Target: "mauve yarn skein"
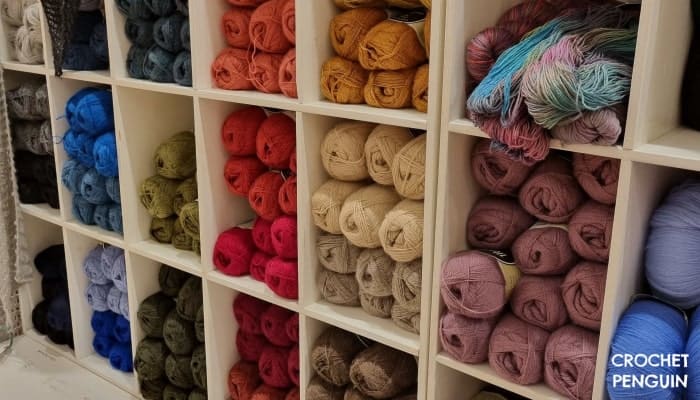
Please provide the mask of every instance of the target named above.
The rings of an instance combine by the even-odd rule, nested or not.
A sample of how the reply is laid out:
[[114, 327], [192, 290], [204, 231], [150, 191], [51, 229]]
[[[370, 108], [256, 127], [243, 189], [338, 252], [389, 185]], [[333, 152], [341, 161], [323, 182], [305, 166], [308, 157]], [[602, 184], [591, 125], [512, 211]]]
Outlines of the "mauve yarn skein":
[[352, 244], [342, 235], [338, 235], [322, 233], [318, 236], [316, 244], [318, 260], [323, 267], [332, 271], [343, 274], [353, 274], [356, 270], [357, 259], [362, 250]]
[[288, 338], [284, 328], [287, 320], [294, 314], [290, 311], [275, 305], [270, 305], [260, 316], [260, 323], [263, 334], [273, 345], [283, 347], [288, 347], [292, 345], [292, 341]]
[[402, 196], [414, 200], [421, 200], [424, 198], [425, 182], [425, 168], [426, 156], [427, 134], [422, 134], [408, 143], [395, 155], [392, 165], [392, 173], [394, 185], [397, 192]]
[[203, 389], [207, 389], [206, 359], [205, 349], [204, 345], [200, 344], [193, 350], [190, 364], [190, 368], [192, 372], [194, 383], [197, 387]]
[[360, 307], [367, 313], [372, 316], [380, 318], [391, 318], [391, 311], [394, 304], [394, 300], [393, 296], [374, 296], [365, 292], [364, 293], [360, 287], [359, 293]]
[[274, 171], [269, 171], [259, 176], [254, 182], [250, 189], [248, 196], [249, 203], [254, 212], [261, 217], [271, 221], [283, 214], [278, 201], [278, 197], [279, 191], [284, 182], [284, 178], [281, 173]]
[[369, 77], [369, 72], [363, 69], [359, 63], [348, 60], [341, 57], [335, 56], [324, 62], [322, 66], [320, 81], [322, 94], [327, 99], [335, 103], [346, 104], [361, 104], [365, 103], [364, 96], [364, 89]]
[[229, 371], [227, 383], [228, 391], [232, 400], [248, 400], [252, 394], [261, 382], [259, 375], [257, 364], [241, 360], [234, 364]]
[[143, 74], [149, 79], [155, 82], [166, 83], [170, 83], [174, 82], [173, 69], [173, 65], [175, 60], [176, 54], [170, 52], [156, 45], [152, 45], [148, 50], [143, 65]]
[[468, 243], [475, 248], [479, 248], [495, 250], [509, 249], [516, 239], [534, 223], [535, 219], [512, 198], [501, 196], [486, 196], [477, 201], [469, 215], [466, 228], [466, 234]]
[[134, 368], [137, 372], [140, 378], [147, 380], [154, 380], [164, 376], [165, 359], [168, 354], [168, 350], [164, 342], [157, 339], [147, 338], [138, 343], [134, 360]]
[[606, 265], [587, 261], [583, 261], [570, 270], [561, 286], [562, 294], [569, 316], [574, 323], [578, 325], [597, 332], [600, 328], [602, 315], [607, 269]]
[[542, 381], [544, 369], [544, 354], [549, 334], [546, 330], [527, 323], [510, 314], [505, 314], [493, 330], [489, 343], [489, 365], [499, 375], [515, 383], [523, 385], [535, 384]]
[[347, 306], [360, 306], [359, 293], [359, 285], [354, 273], [343, 274], [322, 268], [318, 273], [317, 282], [321, 297], [330, 303]]
[[212, 78], [218, 88], [229, 90], [247, 90], [255, 88], [250, 80], [250, 62], [252, 55], [248, 50], [232, 48], [225, 48], [217, 57], [212, 64], [211, 69]]
[[249, 400], [284, 400], [286, 393], [286, 389], [280, 389], [272, 387], [266, 384], [262, 384], [254, 391]]
[[387, 213], [379, 229], [379, 235], [380, 241], [385, 252], [394, 260], [400, 262], [409, 262], [422, 257], [423, 249], [423, 227], [424, 209], [422, 201], [418, 201], [406, 199], [397, 204], [392, 210]]
[[246, 332], [239, 330], [236, 334], [236, 347], [239, 354], [243, 360], [249, 361], [257, 363], [264, 347], [268, 345], [267, 339], [264, 336]]
[[335, 386], [325, 381], [318, 376], [314, 376], [308, 384], [306, 390], [306, 400], [343, 400], [345, 388], [343, 387]]
[[193, 322], [196, 318], [196, 314], [203, 302], [202, 293], [202, 279], [191, 275], [180, 290], [176, 299], [176, 308], [178, 315], [188, 321]]
[[241, 293], [234, 300], [232, 306], [234, 316], [239, 326], [239, 330], [254, 334], [262, 334], [263, 332], [261, 324], [261, 316], [269, 307], [268, 303], [251, 296]]
[[475, 319], [466, 317], [462, 315], [446, 311], [439, 320], [439, 332], [442, 348], [446, 351], [456, 360], [464, 363], [473, 364], [485, 362], [488, 358], [488, 345], [491, 334], [498, 321], [498, 318]]
[[293, 216], [297, 216], [297, 176], [295, 175], [285, 180], [279, 191], [278, 196], [278, 201], [280, 208], [285, 214]]
[[383, 70], [370, 72], [367, 83], [364, 88], [364, 97], [367, 104], [374, 107], [394, 109], [407, 108], [412, 105], [412, 90], [415, 79], [416, 72], [416, 68], [410, 68], [397, 71], [391, 71]]
[[574, 213], [569, 224], [569, 238], [571, 246], [582, 258], [592, 261], [599, 262], [607, 262], [609, 256], [614, 214], [614, 207], [602, 204], [591, 200], [585, 203]]
[[276, 254], [281, 257], [287, 259], [296, 259], [298, 254], [297, 237], [297, 221], [296, 217], [286, 215], [282, 215], [274, 220], [271, 226], [270, 232], [271, 234], [271, 241]]
[[559, 275], [567, 272], [578, 262], [578, 256], [573, 250], [569, 241], [569, 234], [565, 226], [535, 225], [520, 235], [513, 244], [512, 249], [513, 256], [522, 273], [536, 275]]
[[377, 125], [368, 136], [364, 146], [364, 153], [369, 175], [375, 182], [384, 185], [393, 185], [392, 167], [394, 158], [401, 149], [413, 139], [413, 136], [408, 128], [385, 125]]
[[315, 340], [312, 348], [310, 357], [311, 365], [314, 370], [322, 380], [338, 387], [346, 385], [350, 382], [350, 366], [357, 355], [366, 348], [365, 344], [355, 335], [349, 332], [333, 327], [329, 327]]
[[173, 135], [157, 147], [154, 158], [154, 163], [157, 173], [163, 177], [173, 179], [184, 179], [192, 177], [196, 172], [195, 140], [193, 132], [189, 131], [183, 131]]
[[133, 18], [127, 18], [125, 24], [124, 30], [127, 37], [132, 44], [142, 46], [150, 46], [154, 43], [153, 36], [153, 21]]
[[415, 358], [408, 354], [388, 347], [381, 344], [375, 344], [358, 354], [350, 366], [350, 378], [355, 387], [363, 393], [377, 399], [388, 399], [415, 385], [417, 378], [417, 366]]
[[564, 121], [560, 122], [551, 129], [550, 133], [553, 138], [561, 140], [562, 143], [587, 144], [605, 145], [610, 146], [617, 143], [625, 128], [625, 119], [627, 112], [625, 105], [618, 103], [618, 104], [592, 111], [584, 111], [581, 113], [576, 113], [576, 118], [570, 121]]
[[284, 113], [275, 113], [266, 118], [259, 126], [256, 137], [256, 156], [267, 166], [274, 169], [284, 169], [288, 167], [290, 157], [296, 146], [296, 126], [295, 121]]
[[191, 360], [191, 356], [187, 355], [180, 356], [171, 354], [165, 358], [165, 374], [171, 384], [180, 388], [188, 390], [194, 388], [194, 380], [190, 366]]
[[200, 306], [196, 316], [194, 325], [195, 329], [195, 336], [198, 342], [203, 343], [205, 342], [205, 336], [204, 317], [203, 306]]
[[141, 327], [148, 337], [159, 338], [163, 338], [163, 327], [166, 319], [175, 306], [173, 299], [161, 292], [157, 292], [144, 300], [140, 305], [137, 312], [137, 317]]
[[286, 260], [276, 257], [269, 261], [266, 269], [265, 282], [270, 289], [277, 295], [287, 299], [298, 299], [298, 267], [297, 260]]
[[285, 323], [285, 332], [290, 340], [294, 343], [299, 343], [299, 316], [297, 313], [293, 313], [288, 319]]
[[282, 29], [283, 33], [289, 42], [293, 45], [295, 44], [296, 23], [295, 12], [295, 0], [282, 0], [281, 11]]
[[492, 147], [490, 139], [482, 139], [473, 147], [471, 158], [471, 172], [476, 181], [484, 188], [492, 194], [499, 195], [509, 195], [516, 194], [521, 185], [525, 182], [532, 170], [534, 166], [528, 166], [512, 159], [505, 153]]
[[[298, 97], [296, 78], [296, 49], [292, 48], [285, 54], [280, 63], [278, 78], [278, 85], [282, 93], [288, 97], [294, 98]], [[294, 4], [294, 0], [289, 0], [288, 4]]]
[[256, 50], [271, 53], [278, 53], [283, 54], [291, 48], [292, 44], [284, 34], [282, 23], [282, 11], [284, 4], [284, 0], [274, 0], [265, 2], [255, 9], [251, 16], [249, 27], [249, 33], [251, 41]]
[[187, 21], [186, 17], [178, 13], [174, 13], [167, 16], [164, 16], [155, 21], [153, 28], [153, 38], [157, 45], [166, 50], [173, 53], [178, 53], [183, 49], [182, 42], [180, 38], [180, 32], [183, 24]]
[[396, 325], [402, 329], [416, 334], [420, 334], [420, 312], [411, 309], [400, 304], [396, 303], [395, 298], [391, 310], [391, 318], [395, 325]]
[[367, 70], [389, 70], [393, 71], [416, 67], [427, 60], [425, 49], [420, 42], [418, 35], [408, 24], [396, 21], [385, 20], [372, 27], [360, 41], [358, 56], [360, 65]]
[[501, 266], [494, 257], [478, 251], [465, 251], [453, 255], [443, 262], [440, 285], [441, 295], [448, 310], [472, 318], [487, 318], [494, 317], [499, 314], [507, 303], [511, 292], [516, 284], [520, 274], [518, 269], [514, 266]]
[[177, 193], [177, 189], [180, 182], [176, 180], [166, 178], [159, 175], [155, 175], [146, 179], [141, 185], [139, 189], [139, 195], [141, 203], [147, 210], [150, 215], [155, 218], [166, 218], [174, 214], [173, 206], [173, 201]]
[[519, 200], [523, 208], [539, 219], [552, 223], [562, 223], [568, 221], [576, 210], [585, 200], [585, 194], [573, 176], [571, 163], [559, 157], [555, 156], [547, 159], [537, 167], [520, 189]]
[[261, 282], [265, 282], [265, 276], [267, 264], [274, 256], [266, 253], [262, 251], [256, 251], [253, 255], [250, 262], [249, 271], [251, 277], [256, 280]]
[[245, 229], [234, 227], [220, 234], [215, 244], [213, 255], [213, 262], [217, 269], [226, 275], [237, 276], [241, 276], [248, 273], [251, 259], [255, 248], [250, 229]]
[[107, 303], [107, 299], [109, 291], [113, 285], [108, 284], [104, 285], [89, 284], [86, 289], [86, 298], [88, 303], [94, 311], [109, 311]]
[[354, 61], [358, 61], [359, 57], [359, 48], [360, 42], [371, 28], [387, 18], [387, 14], [385, 10], [380, 8], [357, 8], [335, 15], [331, 20], [329, 29], [331, 44], [338, 55], [346, 59]]
[[240, 197], [247, 197], [253, 184], [258, 177], [269, 170], [256, 156], [244, 156], [246, 157], [231, 156], [226, 163], [224, 170], [224, 178], [229, 192]]
[[228, 10], [222, 17], [221, 24], [225, 39], [228, 45], [235, 48], [248, 49], [251, 44], [249, 29], [250, 19], [254, 9], [236, 7]]
[[510, 303], [513, 314], [524, 321], [544, 329], [551, 332], [566, 324], [568, 317], [566, 306], [565, 306], [560, 287], [563, 282], [563, 278], [554, 276], [550, 277], [546, 277], [525, 275], [520, 279], [511, 296]]
[[422, 259], [418, 259], [408, 263], [397, 263], [392, 278], [392, 294], [397, 303], [409, 310], [417, 312], [421, 309], [421, 293], [422, 271]]
[[91, 319], [91, 326], [95, 335], [100, 336], [106, 336], [111, 334], [113, 330], [117, 315], [109, 311], [105, 311], [103, 312], [93, 312]]
[[102, 260], [103, 246], [98, 246], [90, 250], [83, 262], [83, 270], [91, 283], [99, 285], [103, 285], [111, 283], [111, 279], [105, 275], [102, 265]]
[[167, 316], [164, 322], [163, 329], [163, 337], [166, 345], [173, 354], [180, 355], [184, 355], [191, 354], [194, 348], [196, 337], [195, 339], [194, 327], [192, 323], [181, 318], [173, 308]]
[[392, 279], [397, 264], [381, 249], [365, 249], [359, 255], [357, 261], [356, 277], [361, 291], [373, 296], [390, 296], [392, 293]]
[[268, 345], [263, 350], [258, 361], [258, 365], [260, 376], [264, 383], [272, 387], [277, 388], [285, 389], [292, 386], [292, 382], [287, 372], [287, 366], [289, 355], [289, 349], [272, 345]]
[[517, 43], [518, 37], [507, 28], [500, 26], [488, 27], [473, 37], [467, 44], [465, 60], [468, 73], [471, 78], [477, 83], [485, 78], [490, 70], [494, 65], [500, 54], [513, 45]]
[[324, 231], [333, 234], [341, 234], [342, 232], [340, 225], [340, 213], [343, 205], [347, 198], [353, 193], [364, 187], [362, 183], [347, 182], [339, 180], [331, 179], [324, 183], [312, 194], [311, 201], [311, 211], [315, 225]]
[[347, 197], [341, 209], [339, 218], [341, 231], [347, 237], [350, 242], [359, 247], [368, 248], [376, 248], [381, 246], [379, 235], [379, 228], [387, 213], [400, 201], [400, 197], [392, 188], [375, 184], [365, 187], [353, 193]]
[[173, 78], [175, 82], [182, 86], [192, 87], [192, 65], [191, 54], [189, 50], [184, 50], [178, 53], [173, 63]]
[[573, 174], [585, 192], [594, 200], [604, 204], [610, 205], [615, 204], [616, 199], [620, 167], [620, 160], [586, 154], [574, 153], [573, 158]]
[[266, 93], [281, 93], [281, 89], [279, 86], [279, 71], [283, 56], [282, 54], [258, 53], [252, 56], [249, 65], [249, 79], [253, 86], [259, 91]]
[[376, 126], [375, 124], [354, 121], [352, 122], [342, 122], [335, 125], [325, 136], [321, 145], [321, 160], [326, 171], [333, 178], [344, 181], [362, 181], [370, 176], [367, 169], [364, 148], [370, 134]]
[[256, 141], [258, 130], [267, 117], [264, 109], [256, 106], [248, 106], [235, 110], [228, 115], [222, 126], [221, 132], [221, 136], [224, 147], [229, 154], [236, 156], [252, 156], [256, 154]]
[[567, 325], [560, 328], [551, 334], [546, 346], [544, 359], [545, 365], [544, 378], [546, 383], [557, 392], [569, 398], [580, 400], [592, 398], [599, 336], [594, 333], [582, 328], [572, 325]]

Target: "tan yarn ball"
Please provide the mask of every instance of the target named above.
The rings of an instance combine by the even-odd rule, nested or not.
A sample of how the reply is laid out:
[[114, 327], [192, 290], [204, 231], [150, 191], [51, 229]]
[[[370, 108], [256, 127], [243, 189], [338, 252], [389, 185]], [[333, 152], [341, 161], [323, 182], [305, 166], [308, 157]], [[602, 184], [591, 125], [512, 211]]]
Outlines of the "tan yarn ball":
[[359, 63], [336, 56], [326, 61], [322, 67], [320, 80], [321, 92], [325, 98], [335, 103], [346, 104], [361, 104], [365, 103], [364, 96], [364, 89], [369, 77], [369, 72], [362, 68]]
[[361, 291], [369, 295], [382, 297], [392, 295], [392, 280], [396, 266], [394, 261], [380, 248], [376, 249], [366, 249], [361, 252], [357, 260], [357, 267], [355, 275]]
[[400, 262], [409, 262], [422, 257], [423, 250], [424, 206], [422, 201], [406, 199], [396, 205], [386, 216], [379, 229], [379, 237], [384, 251], [394, 260]]
[[359, 58], [360, 65], [367, 70], [389, 70], [393, 71], [416, 67], [427, 60], [425, 50], [420, 41], [415, 30], [405, 23], [387, 20], [378, 24], [371, 29], [360, 43]]
[[354, 274], [356, 270], [358, 257], [363, 250], [353, 245], [343, 235], [325, 234], [320, 234], [317, 240], [317, 251], [318, 259], [323, 267], [334, 272], [345, 274]]
[[343, 122], [336, 125], [327, 133], [321, 145], [321, 157], [323, 165], [325, 169], [331, 177], [345, 181], [360, 181], [369, 178], [365, 157], [364, 148], [368, 137], [376, 125], [369, 123], [352, 121], [354, 122]]
[[322, 298], [331, 303], [346, 306], [360, 306], [359, 295], [359, 286], [354, 274], [342, 274], [322, 268], [318, 276], [317, 285]]
[[327, 329], [317, 338], [312, 347], [311, 356], [311, 365], [315, 372], [326, 382], [336, 386], [342, 386], [350, 383], [350, 367], [357, 354], [364, 350], [365, 346], [362, 342], [356, 335], [341, 329], [335, 327], [331, 327]]
[[375, 184], [373, 184], [357, 191], [348, 196], [341, 209], [340, 216], [340, 228], [342, 232], [352, 244], [364, 248], [376, 248], [381, 246], [381, 242], [379, 238], [379, 228], [386, 215], [400, 200], [399, 195], [391, 188]]
[[346, 388], [343, 400], [374, 400], [370, 397], [365, 395], [351, 385], [348, 385]]
[[340, 215], [342, 207], [346, 199], [353, 193], [359, 190], [364, 186], [361, 183], [347, 182], [331, 179], [319, 187], [313, 194], [311, 198], [311, 210], [315, 226], [329, 233], [338, 234], [342, 233], [340, 223]]
[[370, 7], [383, 7], [386, 5], [384, 0], [334, 0], [335, 5], [344, 10], [355, 9], [353, 8]]
[[407, 9], [412, 9], [424, 7], [421, 0], [385, 0], [387, 4], [388, 5], [394, 7], [402, 8]]
[[396, 71], [371, 71], [366, 85], [364, 89], [364, 94], [365, 100], [368, 105], [381, 108], [398, 109], [410, 107], [412, 103], [412, 90], [416, 71], [415, 67]]
[[386, 11], [380, 8], [358, 8], [349, 10], [337, 15], [331, 20], [329, 32], [332, 46], [337, 54], [342, 57], [354, 61], [358, 61], [360, 41], [364, 38], [368, 31], [377, 24], [387, 18]]
[[318, 376], [314, 376], [309, 383], [306, 390], [306, 400], [343, 400], [344, 394], [344, 388], [332, 385], [326, 382]]
[[357, 355], [353, 361], [350, 370], [350, 378], [355, 387], [366, 395], [376, 399], [388, 399], [398, 395], [416, 384], [417, 378], [417, 364], [414, 357], [406, 353], [388, 347], [381, 344], [375, 344]]
[[414, 79], [412, 90], [412, 105], [417, 110], [425, 113], [428, 111], [429, 75], [429, 64], [424, 64], [417, 69]]
[[394, 298], [391, 296], [373, 296], [360, 290], [360, 304], [363, 310], [370, 315], [380, 318], [391, 318], [391, 309], [394, 304]]
[[420, 311], [421, 305], [422, 266], [422, 259], [418, 259], [408, 263], [397, 263], [392, 280], [392, 294], [396, 301], [396, 304], [399, 304], [408, 310], [416, 312]]
[[425, 133], [410, 142], [399, 151], [394, 159], [392, 167], [393, 181], [397, 192], [404, 197], [415, 200], [421, 200], [424, 198], [425, 184], [425, 169], [426, 151], [427, 139]]
[[388, 125], [377, 125], [370, 134], [365, 144], [364, 150], [367, 167], [370, 176], [376, 183], [384, 185], [393, 185], [392, 166], [395, 155], [409, 142], [413, 139], [413, 136], [408, 128]]
[[398, 326], [404, 330], [414, 333], [419, 334], [420, 332], [420, 312], [409, 309], [409, 308], [395, 302], [391, 310], [391, 317], [393, 322]]

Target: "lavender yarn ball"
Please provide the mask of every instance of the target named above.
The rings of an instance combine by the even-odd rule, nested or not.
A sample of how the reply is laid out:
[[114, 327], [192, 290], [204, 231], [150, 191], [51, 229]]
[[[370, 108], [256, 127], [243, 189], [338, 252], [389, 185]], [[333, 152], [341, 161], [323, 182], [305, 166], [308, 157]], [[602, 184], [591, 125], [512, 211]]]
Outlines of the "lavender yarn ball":
[[102, 256], [104, 250], [102, 246], [97, 246], [88, 253], [83, 263], [83, 269], [89, 281], [94, 284], [101, 285], [105, 285], [111, 283], [111, 279], [105, 276], [102, 266]]
[[127, 291], [126, 273], [125, 258], [124, 253], [118, 257], [116, 259], [109, 270], [110, 277], [115, 286], [122, 292], [126, 293]]
[[86, 295], [87, 301], [94, 311], [109, 311], [109, 309], [107, 301], [109, 292], [113, 285], [109, 284], [103, 285], [89, 284], [86, 290]]
[[119, 314], [123, 316], [125, 319], [130, 320], [128, 294], [122, 292], [120, 301], [119, 306]]
[[105, 274], [111, 281], [112, 266], [117, 259], [124, 254], [123, 249], [113, 246], [109, 245], [104, 247], [102, 254], [101, 264]]
[[107, 301], [107, 305], [110, 311], [114, 312], [116, 314], [120, 314], [120, 308], [121, 292], [113, 285], [108, 292]]

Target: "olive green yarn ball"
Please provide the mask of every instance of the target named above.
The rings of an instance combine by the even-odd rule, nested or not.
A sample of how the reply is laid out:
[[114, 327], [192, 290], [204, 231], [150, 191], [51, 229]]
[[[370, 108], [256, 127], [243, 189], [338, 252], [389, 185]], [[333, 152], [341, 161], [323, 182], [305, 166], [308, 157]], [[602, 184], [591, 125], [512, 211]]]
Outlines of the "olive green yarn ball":
[[163, 391], [163, 395], [162, 400], [188, 400], [189, 392], [186, 390], [170, 384], [168, 384]]
[[175, 307], [175, 301], [161, 291], [146, 298], [139, 306], [137, 314], [137, 318], [142, 328], [147, 336], [155, 338], [163, 338], [163, 327], [167, 317]]
[[172, 245], [177, 249], [190, 251], [193, 250], [193, 241], [192, 237], [185, 232], [183, 227], [181, 218], [178, 217], [174, 225], [174, 231], [172, 239]]
[[196, 169], [196, 162], [195, 139], [194, 134], [188, 131], [184, 131], [174, 135], [156, 149], [154, 160], [157, 173], [163, 177], [174, 179], [185, 179], [194, 176]]
[[192, 238], [198, 240], [200, 235], [199, 224], [199, 204], [195, 201], [184, 205], [181, 210], [180, 216], [179, 218], [183, 228], [184, 232]]
[[190, 274], [175, 268], [163, 264], [160, 268], [158, 278], [161, 291], [167, 295], [173, 297], [178, 296], [180, 290], [191, 276]]
[[187, 179], [182, 182], [178, 187], [176, 191], [176, 195], [173, 204], [173, 208], [176, 214], [179, 215], [183, 206], [188, 203], [195, 201], [198, 197], [198, 189], [197, 185], [196, 176]]
[[189, 356], [169, 354], [165, 360], [165, 374], [171, 384], [183, 389], [191, 390], [194, 386], [194, 381], [192, 371], [190, 366], [191, 362], [191, 357]]
[[176, 355], [184, 355], [191, 354], [195, 346], [196, 341], [193, 323], [180, 317], [177, 311], [173, 309], [168, 315], [163, 326], [163, 337], [166, 344], [171, 352]]
[[166, 218], [174, 215], [173, 202], [179, 182], [179, 181], [156, 175], [148, 178], [144, 181], [139, 189], [139, 195], [141, 203], [147, 210], [150, 215], [155, 218]]
[[139, 386], [140, 392], [142, 396], [145, 400], [163, 400], [163, 393], [165, 388], [168, 384], [167, 380], [163, 378], [152, 380], [146, 380], [139, 378]]
[[199, 388], [195, 388], [189, 395], [188, 400], [207, 400], [207, 392]]
[[196, 277], [189, 277], [179, 292], [176, 301], [176, 309], [179, 315], [185, 320], [193, 322], [196, 320], [197, 312], [203, 303], [202, 290], [202, 283], [200, 278]]
[[166, 218], [152, 218], [150, 228], [150, 233], [153, 238], [160, 243], [171, 243], [174, 232], [174, 228], [175, 222], [177, 218], [175, 216], [171, 216]]
[[139, 343], [136, 350], [134, 361], [134, 368], [142, 379], [147, 380], [155, 380], [164, 376], [165, 370], [165, 361], [169, 352], [166, 345], [162, 340], [150, 338], [146, 338]]

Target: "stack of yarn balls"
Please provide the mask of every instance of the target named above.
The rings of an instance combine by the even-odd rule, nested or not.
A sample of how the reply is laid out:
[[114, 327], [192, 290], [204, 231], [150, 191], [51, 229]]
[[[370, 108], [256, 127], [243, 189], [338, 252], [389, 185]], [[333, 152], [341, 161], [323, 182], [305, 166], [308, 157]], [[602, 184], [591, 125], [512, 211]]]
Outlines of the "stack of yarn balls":
[[40, 64], [44, 62], [41, 20], [42, 7], [39, 0], [0, 0], [0, 17], [5, 24], [5, 36], [8, 43], [8, 47], [11, 57], [24, 64]]
[[306, 391], [306, 400], [334, 400], [377, 399], [416, 400], [417, 366], [416, 359], [410, 355], [335, 327], [329, 327], [314, 341], [310, 359], [315, 375], [308, 384]]
[[244, 227], [235, 227], [220, 234], [214, 248], [213, 263], [220, 272], [232, 276], [251, 275], [254, 279], [265, 282], [272, 291], [283, 298], [298, 299], [297, 242], [297, 224], [296, 129], [295, 120], [285, 113], [276, 112], [268, 114], [260, 107], [244, 107], [233, 112], [228, 116], [222, 128], [223, 146], [230, 155], [224, 170], [224, 176], [229, 192], [236, 196], [247, 198], [250, 206], [257, 216], [251, 229]]
[[41, 282], [42, 301], [37, 304], [32, 311], [32, 324], [37, 332], [48, 337], [53, 342], [60, 345], [67, 345], [73, 349], [73, 335], [68, 290], [65, 254], [63, 244], [48, 247], [37, 254], [34, 260], [34, 265], [42, 277]]
[[116, 0], [117, 7], [126, 18], [124, 29], [126, 36], [131, 43], [127, 56], [126, 67], [129, 76], [136, 79], [147, 79], [155, 82], [166, 83], [176, 83], [183, 86], [192, 86], [192, 66], [190, 40], [189, 9], [187, 0]]
[[140, 304], [137, 317], [145, 337], [137, 346], [134, 362], [134, 368], [137, 373], [141, 395], [146, 400], [176, 399], [207, 400], [207, 386], [202, 287], [201, 279], [166, 265], [161, 265], [158, 276], [160, 291], [149, 296]]
[[28, 204], [48, 203], [52, 208], [59, 209], [57, 182], [55, 166], [52, 130], [51, 126], [47, 88], [46, 82], [27, 81], [17, 88], [6, 92], [6, 98], [11, 126], [12, 140], [20, 202]]
[[[337, 55], [324, 62], [321, 72], [320, 85], [323, 96], [332, 102], [346, 104], [367, 104], [375, 107], [397, 109], [412, 107], [421, 112], [427, 112], [428, 100], [429, 66], [427, 62], [429, 56], [431, 5], [429, 0], [335, 0], [335, 4], [343, 11], [332, 19], [329, 28], [331, 43]], [[384, 10], [383, 6], [396, 7]]]
[[140, 186], [139, 195], [142, 204], [152, 218], [150, 229], [151, 235], [157, 242], [171, 244], [177, 249], [191, 251], [200, 254], [200, 244], [198, 194], [196, 175], [196, 162], [195, 139], [193, 132], [189, 131], [182, 131], [172, 136], [166, 141], [159, 145], [154, 154], [154, 166], [156, 174], [146, 179]]
[[573, 162], [564, 159], [564, 154], [553, 154], [540, 164], [529, 167], [511, 159], [501, 151], [493, 148], [488, 140], [481, 140], [474, 147], [471, 160], [471, 171], [475, 180], [488, 194], [477, 201], [471, 210], [466, 227], [467, 244], [471, 250], [454, 254], [443, 262], [440, 286], [441, 294], [446, 310], [440, 320], [439, 333], [443, 349], [457, 360], [466, 363], [488, 362], [497, 374], [517, 384], [528, 385], [544, 381], [557, 392], [574, 399], [591, 399], [603, 303], [620, 161], [586, 154], [573, 154]]
[[86, 298], [93, 311], [91, 319], [91, 326], [94, 332], [93, 347], [96, 353], [108, 359], [112, 368], [125, 372], [131, 372], [133, 368], [131, 345], [131, 333], [129, 319], [129, 308], [127, 288], [126, 265], [124, 251], [117, 247], [100, 244], [90, 251], [83, 262], [83, 270], [89, 282], [86, 291]]
[[107, 35], [107, 31], [104, 14], [101, 10], [102, 6], [101, 1], [93, 1], [91, 10], [79, 11], [76, 17], [72, 34], [70, 41], [66, 45], [62, 67], [65, 69], [78, 70], [103, 70], [109, 68], [109, 61]]
[[421, 286], [424, 219], [423, 204], [425, 181], [426, 134], [422, 133], [415, 137], [408, 128], [351, 121], [337, 123], [325, 136], [320, 149], [323, 166], [330, 178], [314, 191], [311, 200], [311, 211], [315, 225], [322, 230], [317, 240], [317, 254], [322, 267], [317, 277], [317, 284], [322, 297], [330, 303], [346, 306], [360, 306], [371, 315], [382, 318], [391, 318], [401, 328], [418, 334], [420, 325]]
[[233, 6], [222, 17], [221, 24], [224, 37], [228, 46], [222, 50], [213, 62], [211, 68], [212, 79], [217, 88], [229, 90], [256, 90], [267, 93], [281, 93], [288, 97], [297, 98], [295, 32], [295, 0], [227, 0]]
[[88, 87], [77, 92], [67, 101], [65, 115], [70, 127], [63, 137], [63, 147], [68, 158], [62, 166], [61, 179], [65, 187], [73, 194], [72, 205], [73, 216], [82, 223], [88, 225], [97, 225], [103, 229], [123, 234], [122, 216], [116, 140], [114, 129], [114, 120], [111, 90]]
[[612, 7], [608, 4], [591, 5], [594, 1], [564, 1], [553, 3], [547, 0], [524, 0], [506, 11], [493, 27], [488, 27], [468, 41], [465, 57], [469, 92], [466, 104], [468, 117], [514, 158], [532, 164], [544, 160], [548, 155], [550, 136], [567, 143], [612, 145], [618, 142], [624, 128], [639, 21], [639, 10]]
[[299, 338], [299, 314], [244, 294], [239, 294], [233, 301], [233, 313], [238, 326], [235, 340], [240, 360], [233, 365], [228, 374], [228, 388], [232, 399], [271, 400], [297, 400], [301, 397], [299, 393], [300, 377]]

